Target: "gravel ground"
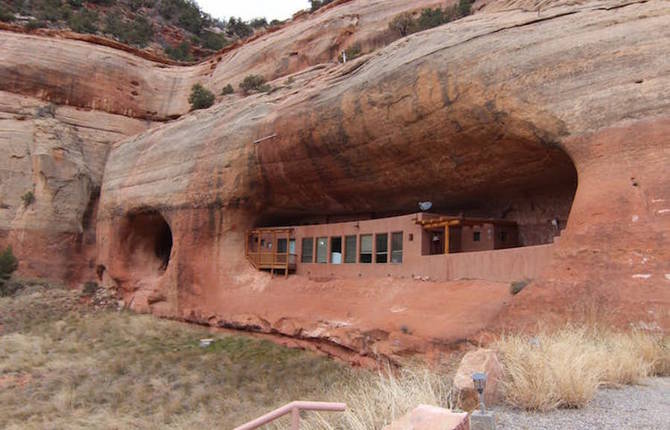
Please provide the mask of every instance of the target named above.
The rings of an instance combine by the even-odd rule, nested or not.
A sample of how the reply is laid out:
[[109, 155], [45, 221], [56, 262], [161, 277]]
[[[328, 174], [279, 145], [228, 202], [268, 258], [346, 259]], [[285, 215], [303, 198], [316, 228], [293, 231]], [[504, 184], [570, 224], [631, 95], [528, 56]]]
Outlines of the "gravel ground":
[[670, 377], [649, 379], [644, 385], [624, 387], [620, 389], [603, 389], [599, 391], [596, 397], [586, 408], [579, 410], [559, 410], [546, 413], [537, 413], [501, 408], [495, 408], [497, 420], [497, 429], [542, 430], [607, 430], [614, 429], [619, 430], [636, 429], [670, 430]]

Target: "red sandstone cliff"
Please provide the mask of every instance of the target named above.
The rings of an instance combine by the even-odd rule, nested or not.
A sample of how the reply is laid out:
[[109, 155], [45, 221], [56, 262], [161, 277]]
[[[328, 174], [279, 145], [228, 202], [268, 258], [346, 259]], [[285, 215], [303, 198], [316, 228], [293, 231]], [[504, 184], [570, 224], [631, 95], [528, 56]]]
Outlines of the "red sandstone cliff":
[[[25, 248], [21, 270], [28, 274], [48, 274], [38, 268], [56, 243], [70, 250], [80, 245], [60, 240], [60, 233], [80, 238], [87, 205], [96, 185], [103, 187], [97, 212], [95, 251], [59, 253], [75, 256], [72, 267], [104, 267], [105, 284], [118, 287], [137, 309], [208, 323], [322, 340], [362, 353], [396, 355], [476, 339], [477, 333], [510, 325], [527, 326], [541, 318], [560, 319], [589, 316], [665, 329], [670, 328], [670, 66], [667, 49], [670, 43], [670, 7], [663, 1], [568, 4], [559, 2], [540, 9], [508, 2], [481, 4], [481, 13], [432, 30], [412, 35], [345, 65], [328, 62], [353, 39], [371, 46], [384, 37], [388, 20], [401, 10], [435, 3], [352, 1], [306, 19], [198, 66], [184, 68], [161, 66], [106, 47], [6, 33], [0, 39], [0, 88], [23, 96], [4, 94], [37, 105], [36, 97], [95, 110], [85, 112], [63, 106], [47, 121], [31, 111], [27, 123], [9, 111], [12, 133], [0, 134], [2, 145], [29, 155], [32, 166], [19, 167], [20, 156], [4, 160], [2, 189], [11, 205], [2, 215], [4, 240]], [[517, 296], [509, 296], [507, 286], [475, 281], [431, 285], [407, 280], [337, 281], [322, 283], [302, 279], [274, 280], [251, 270], [243, 255], [243, 231], [258, 223], [294, 221], [317, 215], [413, 211], [418, 199], [431, 199], [438, 207], [499, 216], [504, 213], [518, 222], [528, 240], [545, 237], [549, 219], [566, 223], [549, 270]], [[226, 98], [209, 110], [196, 112], [136, 134], [153, 125], [122, 116], [162, 119], [186, 113], [188, 88], [198, 80], [215, 90], [252, 72], [277, 78], [293, 72], [294, 84], [277, 80], [272, 94]], [[163, 274], [152, 252], [163, 223], [169, 225], [173, 242], [169, 265]], [[17, 197], [35, 182], [38, 206], [21, 209]], [[46, 127], [57, 136], [40, 159], [38, 132]], [[73, 127], [71, 145], [59, 131], [59, 127]], [[93, 136], [77, 138], [90, 124], [98, 124]], [[48, 55], [27, 58], [25, 49], [45, 50]], [[113, 131], [98, 125], [107, 118], [115, 123]], [[80, 125], [65, 117], [78, 114]], [[59, 207], [60, 195], [71, 196]]]

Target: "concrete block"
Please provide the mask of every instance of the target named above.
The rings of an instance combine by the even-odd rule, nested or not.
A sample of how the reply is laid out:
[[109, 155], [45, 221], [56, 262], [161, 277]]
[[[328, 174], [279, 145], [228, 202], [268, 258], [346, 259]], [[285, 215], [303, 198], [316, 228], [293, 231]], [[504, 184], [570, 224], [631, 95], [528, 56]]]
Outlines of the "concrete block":
[[492, 412], [488, 412], [474, 411], [470, 416], [470, 430], [495, 430], [495, 417]]

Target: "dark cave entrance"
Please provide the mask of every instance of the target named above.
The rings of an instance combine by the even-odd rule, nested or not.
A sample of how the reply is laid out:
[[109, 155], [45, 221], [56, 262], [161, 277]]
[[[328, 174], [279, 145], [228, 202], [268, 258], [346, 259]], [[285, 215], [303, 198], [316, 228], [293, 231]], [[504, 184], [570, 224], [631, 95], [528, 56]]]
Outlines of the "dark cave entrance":
[[173, 245], [173, 236], [169, 225], [163, 216], [157, 211], [151, 211], [131, 214], [127, 216], [121, 232], [124, 243], [124, 256], [133, 268], [140, 271], [150, 270], [155, 273], [162, 274], [168, 268]]

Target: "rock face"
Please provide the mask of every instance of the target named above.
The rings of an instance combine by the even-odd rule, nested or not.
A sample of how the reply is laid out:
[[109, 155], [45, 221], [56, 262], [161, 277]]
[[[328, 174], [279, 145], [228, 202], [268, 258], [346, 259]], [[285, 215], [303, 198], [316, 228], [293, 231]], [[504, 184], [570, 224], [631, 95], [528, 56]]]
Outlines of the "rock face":
[[[118, 288], [134, 308], [210, 324], [320, 340], [348, 351], [391, 356], [452, 346], [485, 330], [533, 326], [540, 318], [557, 321], [588, 315], [622, 325], [631, 323], [666, 329], [670, 327], [670, 140], [670, 64], [666, 58], [670, 35], [670, 8], [666, 2], [557, 4], [528, 11], [483, 5], [481, 13], [398, 41], [346, 64], [324, 63], [350, 42], [368, 43], [388, 37], [386, 23], [395, 13], [433, 3], [351, 1], [304, 19], [201, 65], [185, 68], [160, 65], [105, 47], [81, 49], [84, 43], [2, 33], [0, 40], [0, 89], [98, 110], [89, 113], [62, 106], [51, 120], [56, 127], [60, 112], [74, 112], [92, 122], [129, 116], [162, 120], [185, 113], [188, 88], [198, 80], [215, 89], [253, 72], [276, 78], [293, 72], [293, 84], [277, 78], [271, 94], [224, 98], [215, 106], [160, 125], [125, 118], [116, 123], [114, 140], [133, 135], [102, 150], [92, 163], [66, 150], [67, 170], [50, 169], [57, 152], [42, 164], [32, 160], [34, 171], [46, 171], [45, 176], [70, 178], [65, 194], [51, 190], [49, 196], [69, 196], [70, 207], [53, 205], [31, 214], [18, 207], [20, 193], [32, 184], [17, 172], [19, 159], [6, 160], [13, 207], [3, 216], [5, 241], [13, 244], [27, 227], [37, 235], [76, 234], [97, 184], [102, 186], [90, 259], [70, 258], [95, 269], [106, 284]], [[413, 211], [417, 201], [431, 200], [437, 209], [513, 219], [519, 223], [523, 244], [547, 241], [556, 225], [563, 229], [550, 269], [515, 297], [507, 296], [507, 286], [474, 281], [423, 287], [420, 282], [380, 280], [321, 283], [307, 279], [273, 280], [252, 270], [243, 255], [245, 229], [258, 225], [282, 225], [328, 215], [380, 214]], [[4, 147], [12, 147], [44, 119], [17, 121]], [[27, 60], [23, 50], [49, 43], [54, 56]], [[36, 248], [52, 239], [23, 240]], [[35, 185], [38, 205], [43, 187]], [[461, 293], [461, 301], [447, 300]]]
[[446, 409], [428, 405], [419, 405], [405, 416], [388, 426], [384, 427], [384, 430], [465, 430], [469, 429], [467, 413], [456, 413]]
[[503, 371], [502, 366], [495, 351], [490, 349], [479, 349], [466, 353], [461, 362], [454, 378], [454, 388], [457, 394], [458, 404], [459, 408], [467, 411], [471, 411], [477, 408], [479, 404], [479, 397], [478, 393], [475, 389], [472, 377], [476, 373], [485, 373], [487, 377], [486, 385], [484, 391], [484, 398], [485, 404], [489, 406], [499, 404], [501, 400], [501, 389], [500, 382], [502, 381]]

